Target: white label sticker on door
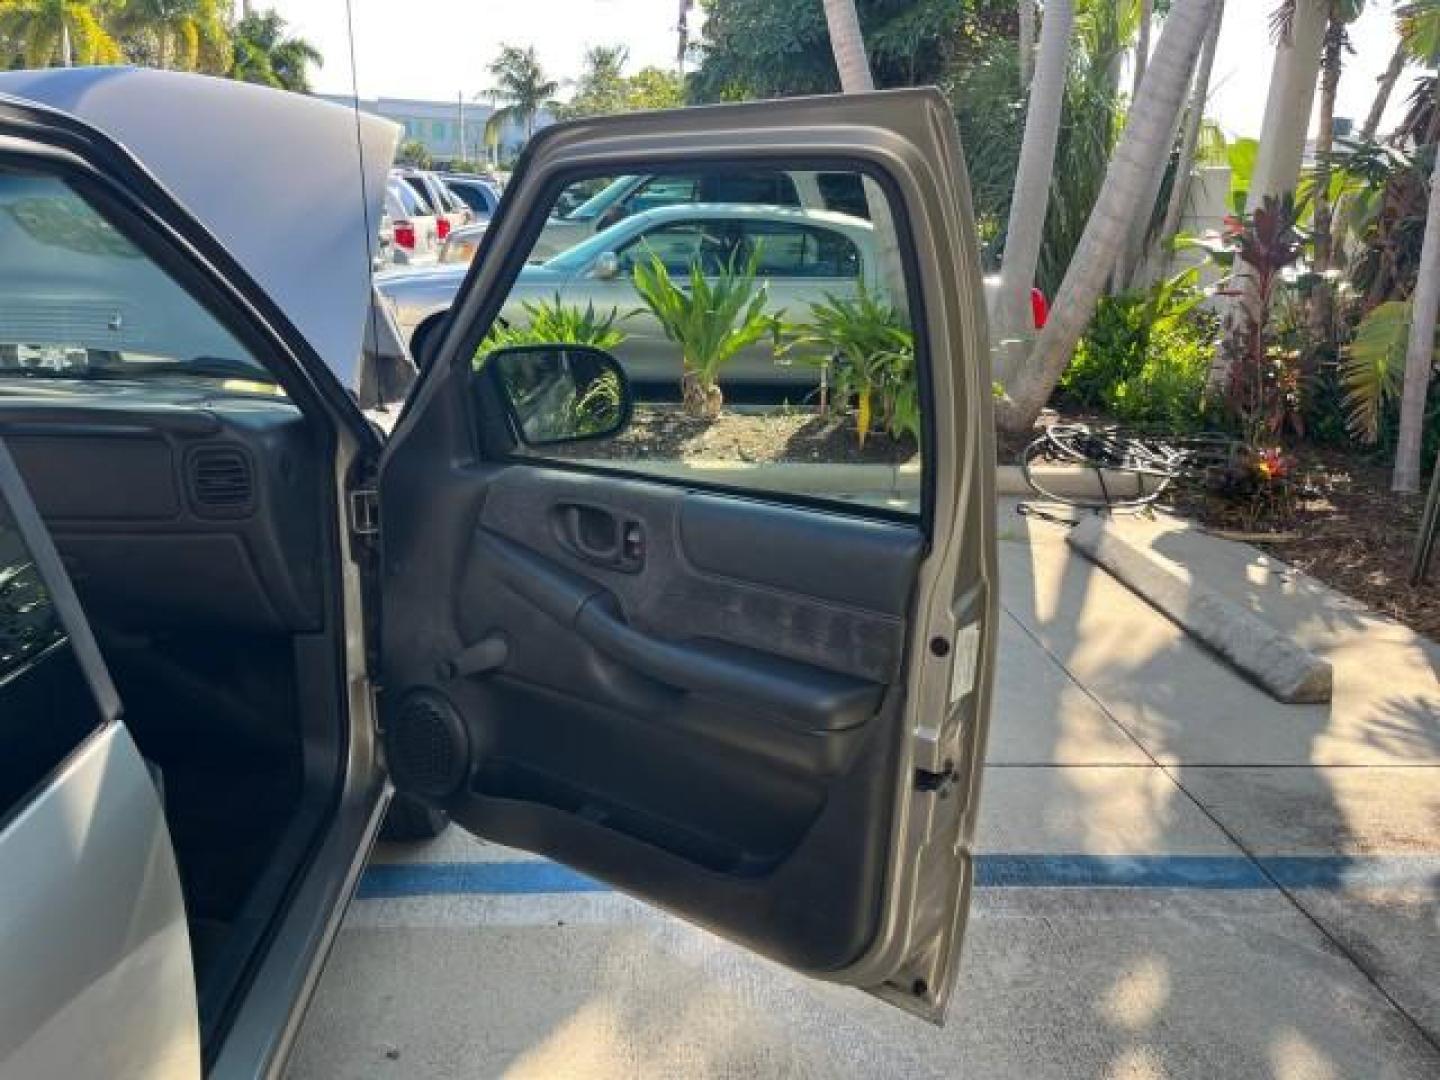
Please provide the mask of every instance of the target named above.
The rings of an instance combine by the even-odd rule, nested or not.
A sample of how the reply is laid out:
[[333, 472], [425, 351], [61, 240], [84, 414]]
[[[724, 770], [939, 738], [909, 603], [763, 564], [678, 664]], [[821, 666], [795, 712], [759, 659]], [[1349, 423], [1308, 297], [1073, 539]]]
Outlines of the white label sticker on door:
[[950, 693], [950, 700], [952, 704], [974, 689], [980, 641], [980, 625], [973, 622], [960, 628], [955, 638], [954, 657]]

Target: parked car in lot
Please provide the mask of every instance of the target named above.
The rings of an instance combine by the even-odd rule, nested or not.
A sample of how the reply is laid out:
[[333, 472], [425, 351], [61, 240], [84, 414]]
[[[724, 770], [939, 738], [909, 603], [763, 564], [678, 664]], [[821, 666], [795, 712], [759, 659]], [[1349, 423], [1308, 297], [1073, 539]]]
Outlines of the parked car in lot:
[[471, 214], [467, 205], [451, 191], [438, 174], [426, 170], [398, 169], [392, 175], [410, 188], [430, 209], [436, 220], [438, 240], [444, 241], [452, 229], [468, 224], [471, 220]]
[[478, 250], [480, 242], [488, 228], [489, 220], [485, 219], [453, 231], [441, 247], [438, 262], [443, 265], [455, 265], [468, 266]]
[[471, 223], [488, 220], [498, 209], [501, 196], [499, 188], [489, 181], [478, 176], [461, 174], [443, 174], [441, 178], [449, 190], [468, 206], [472, 215]]
[[[493, 239], [453, 300], [451, 322], [388, 440], [368, 421], [348, 388], [372, 326], [369, 258], [398, 127], [314, 98], [168, 71], [80, 68], [0, 72], [0, 624], [0, 1076], [61, 1078], [278, 1076], [388, 807], [397, 833], [434, 834], [448, 819], [493, 842], [542, 853], [792, 968], [938, 1022], [952, 993], [974, 874], [973, 832], [989, 714], [998, 607], [990, 385], [976, 244], [950, 105], [937, 90], [910, 90], [606, 117], [544, 128], [531, 142]], [[635, 402], [621, 366], [600, 349], [542, 341], [470, 358], [493, 327], [557, 187], [579, 175], [704, 166], [724, 154], [783, 169], [799, 159], [882, 170], [908, 233], [907, 295], [925, 389], [923, 507], [916, 514], [839, 499], [827, 502], [576, 462], [566, 448], [616, 435]], [[776, 227], [824, 255], [826, 272], [866, 274], [863, 223], [814, 211], [740, 210], [724, 227]], [[667, 236], [684, 247], [695, 223], [680, 216]]]
[[[658, 254], [672, 275], [687, 276], [693, 262], [712, 272], [742, 263], [758, 250], [757, 272], [767, 283], [768, 311], [803, 320], [810, 305], [831, 296], [853, 298], [863, 280], [876, 294], [884, 294], [873, 247], [873, 226], [863, 219], [837, 213], [764, 206], [680, 203], [638, 212], [545, 262], [525, 266], [501, 313], [505, 320], [522, 325], [527, 316], [523, 305], [562, 298], [566, 305], [622, 314], [626, 340], [614, 350], [631, 379], [658, 382], [677, 378], [673, 350], [659, 324], [644, 306], [632, 280], [635, 265]], [[455, 300], [469, 264], [442, 258], [440, 265], [412, 273], [378, 275], [376, 285], [393, 310], [397, 324], [417, 357], [424, 355]], [[726, 378], [736, 382], [807, 387], [816, 384], [819, 372], [812, 366], [776, 363], [773, 345], [765, 340], [746, 349], [726, 367]]]
[[868, 216], [865, 191], [857, 173], [836, 171], [823, 172], [736, 168], [647, 176], [621, 176], [575, 207], [561, 210], [548, 220], [530, 258], [539, 262], [567, 249], [631, 215], [660, 207], [697, 203], [758, 205], [830, 210], [864, 218]]
[[382, 218], [390, 218], [392, 242], [392, 261], [399, 266], [423, 265], [434, 262], [439, 252], [439, 220], [427, 202], [408, 183], [393, 177], [386, 186]]

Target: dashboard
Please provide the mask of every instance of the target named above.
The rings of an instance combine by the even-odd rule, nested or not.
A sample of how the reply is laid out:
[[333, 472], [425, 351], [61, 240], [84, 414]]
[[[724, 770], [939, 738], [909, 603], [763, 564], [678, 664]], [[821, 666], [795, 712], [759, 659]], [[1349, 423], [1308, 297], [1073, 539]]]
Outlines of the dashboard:
[[318, 629], [322, 619], [321, 518], [326, 506], [321, 447], [297, 407], [279, 395], [225, 392], [217, 382], [202, 379], [99, 381], [28, 377], [0, 380], [0, 429], [91, 615], [116, 628], [157, 629], [218, 624], [251, 631], [299, 633]]

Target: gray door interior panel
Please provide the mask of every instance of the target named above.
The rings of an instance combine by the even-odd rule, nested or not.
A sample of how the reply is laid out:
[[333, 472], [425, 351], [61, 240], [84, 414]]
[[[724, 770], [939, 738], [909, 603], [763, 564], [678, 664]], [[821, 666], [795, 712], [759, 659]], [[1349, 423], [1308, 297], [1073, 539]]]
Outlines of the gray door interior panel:
[[[396, 784], [442, 802], [460, 823], [492, 839], [546, 854], [705, 922], [707, 912], [724, 911], [726, 932], [792, 966], [818, 973], [845, 967], [873, 937], [890, 822], [907, 610], [923, 543], [919, 528], [693, 490], [678, 485], [528, 465], [457, 468], [445, 477], [389, 485], [382, 508], [387, 574], [384, 630], [386, 740]], [[449, 615], [404, 598], [436, 594], [433, 574], [448, 576]], [[390, 525], [401, 520], [430, 522], [429, 532]]]

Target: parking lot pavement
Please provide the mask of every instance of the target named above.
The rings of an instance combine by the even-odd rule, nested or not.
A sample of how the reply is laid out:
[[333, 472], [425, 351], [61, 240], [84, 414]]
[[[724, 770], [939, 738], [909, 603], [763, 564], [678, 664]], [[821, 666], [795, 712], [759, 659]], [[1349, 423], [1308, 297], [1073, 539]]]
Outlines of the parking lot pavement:
[[[1331, 648], [1338, 675], [1336, 708], [1280, 707], [1239, 679], [1120, 586], [1068, 552], [1059, 529], [1002, 516], [1003, 615], [998, 690], [981, 822], [981, 861], [959, 992], [944, 1030], [910, 1020], [849, 989], [813, 984], [554, 865], [451, 832], [434, 844], [378, 851], [303, 1030], [291, 1077], [852, 1076], [1415, 1078], [1440, 1076], [1440, 1003], [1433, 974], [1440, 960], [1440, 716], [1429, 707], [1425, 644], [1383, 628], [1370, 644], [1317, 593], [1295, 601], [1313, 647]], [[1402, 714], [1363, 699], [1367, 658], [1389, 665], [1390, 690], [1418, 705]]]

